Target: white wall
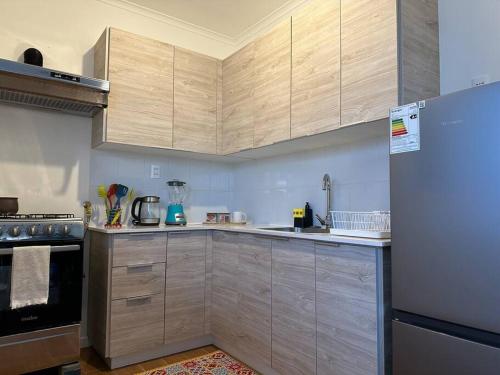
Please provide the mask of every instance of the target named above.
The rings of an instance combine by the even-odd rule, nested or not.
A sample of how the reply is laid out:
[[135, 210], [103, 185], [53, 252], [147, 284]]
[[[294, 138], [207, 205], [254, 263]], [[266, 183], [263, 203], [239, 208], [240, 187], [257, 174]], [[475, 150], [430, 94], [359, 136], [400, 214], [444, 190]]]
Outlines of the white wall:
[[305, 202], [309, 201], [315, 213], [325, 216], [326, 198], [321, 188], [323, 175], [328, 172], [332, 180], [332, 204], [334, 209], [359, 211], [368, 210], [389, 210], [389, 182], [388, 143], [385, 138], [377, 138], [359, 143], [304, 152], [252, 162], [242, 163], [235, 171], [233, 208], [246, 211], [253, 222], [261, 224], [293, 224], [291, 210], [296, 207], [304, 207]]
[[500, 80], [500, 0], [439, 0], [440, 44], [441, 74], [441, 93], [443, 94], [471, 87], [471, 82], [474, 77], [486, 74], [490, 76], [491, 82]]

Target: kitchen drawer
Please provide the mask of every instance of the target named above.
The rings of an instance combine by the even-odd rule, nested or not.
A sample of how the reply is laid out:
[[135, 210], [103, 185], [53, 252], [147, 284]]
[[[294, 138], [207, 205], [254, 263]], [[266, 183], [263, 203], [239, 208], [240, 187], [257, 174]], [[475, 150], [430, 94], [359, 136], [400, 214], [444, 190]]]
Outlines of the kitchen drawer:
[[110, 357], [114, 357], [148, 350], [162, 345], [164, 337], [164, 294], [155, 294], [157, 295], [130, 298], [126, 299], [111, 301], [111, 308], [110, 347], [109, 354]]
[[113, 300], [125, 298], [150, 295], [163, 293], [165, 282], [165, 263], [158, 263], [154, 264], [144, 264], [132, 265], [124, 267], [116, 267], [112, 269], [112, 291], [111, 295]]
[[113, 267], [153, 263], [161, 263], [166, 261], [166, 257], [167, 235], [164, 233], [160, 234], [144, 233], [133, 233], [131, 234], [115, 235], [113, 242]]

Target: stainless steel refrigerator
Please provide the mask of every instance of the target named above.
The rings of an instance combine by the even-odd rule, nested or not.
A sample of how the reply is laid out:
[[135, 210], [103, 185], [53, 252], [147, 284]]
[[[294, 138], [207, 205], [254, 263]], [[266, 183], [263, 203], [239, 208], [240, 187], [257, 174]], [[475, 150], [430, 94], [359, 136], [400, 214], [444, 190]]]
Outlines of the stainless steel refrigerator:
[[394, 375], [500, 375], [500, 83], [495, 83], [428, 100], [419, 111], [419, 150], [390, 154], [390, 167], [392, 244], [393, 370]]

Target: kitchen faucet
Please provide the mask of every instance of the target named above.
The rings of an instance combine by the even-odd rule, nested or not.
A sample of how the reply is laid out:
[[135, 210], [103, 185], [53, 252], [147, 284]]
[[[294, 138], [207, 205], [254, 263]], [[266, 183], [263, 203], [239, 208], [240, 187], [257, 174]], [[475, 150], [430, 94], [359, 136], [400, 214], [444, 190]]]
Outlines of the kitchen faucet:
[[317, 214], [316, 215], [316, 216], [320, 223], [326, 227], [326, 229], [327, 229], [331, 228], [332, 224], [332, 219], [330, 211], [331, 211], [331, 180], [329, 174], [325, 174], [323, 177], [322, 184], [322, 188], [326, 193], [326, 213], [324, 218], [323, 218]]

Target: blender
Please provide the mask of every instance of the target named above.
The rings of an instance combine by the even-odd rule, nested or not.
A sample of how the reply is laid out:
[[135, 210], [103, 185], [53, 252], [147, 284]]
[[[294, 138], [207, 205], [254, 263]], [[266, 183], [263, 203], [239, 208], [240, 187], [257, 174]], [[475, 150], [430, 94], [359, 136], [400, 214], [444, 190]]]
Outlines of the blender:
[[167, 214], [165, 224], [170, 225], [186, 225], [187, 223], [185, 216], [183, 207], [183, 203], [187, 195], [186, 183], [178, 180], [172, 180], [167, 182], [169, 190], [169, 204], [167, 210]]

